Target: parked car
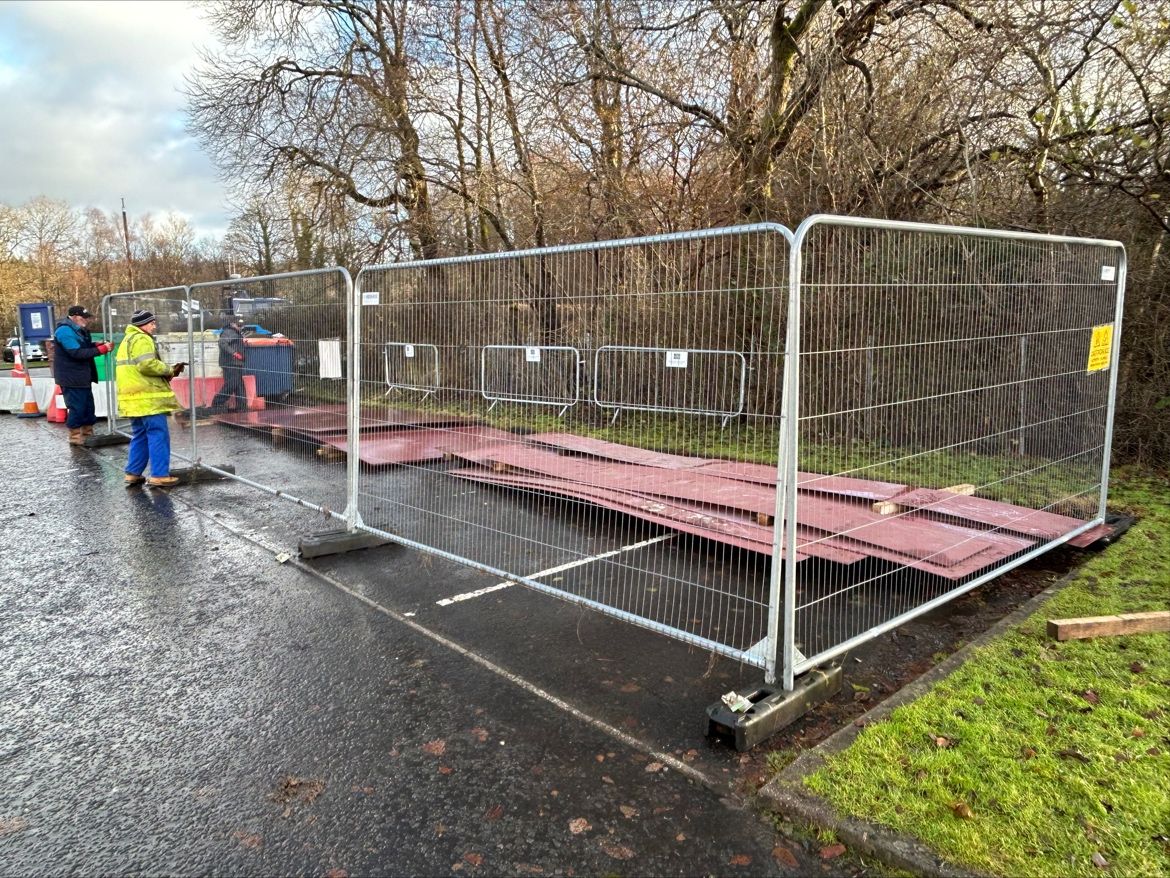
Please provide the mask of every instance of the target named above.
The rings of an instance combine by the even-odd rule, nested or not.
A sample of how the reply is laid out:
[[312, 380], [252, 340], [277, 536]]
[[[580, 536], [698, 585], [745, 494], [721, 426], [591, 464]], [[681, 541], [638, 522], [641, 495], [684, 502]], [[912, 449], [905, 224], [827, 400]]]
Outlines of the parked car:
[[[47, 355], [44, 349], [39, 343], [25, 341], [23, 358], [23, 362], [43, 361], [47, 360]], [[15, 352], [19, 345], [19, 340], [16, 336], [8, 339], [2, 354], [3, 362], [15, 362]]]

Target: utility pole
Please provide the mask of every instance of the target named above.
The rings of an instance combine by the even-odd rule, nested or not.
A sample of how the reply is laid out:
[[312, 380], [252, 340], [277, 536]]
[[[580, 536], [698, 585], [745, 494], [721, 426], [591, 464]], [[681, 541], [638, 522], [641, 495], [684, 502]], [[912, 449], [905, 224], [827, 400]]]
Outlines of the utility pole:
[[122, 211], [122, 222], [123, 228], [126, 259], [127, 264], [129, 289], [134, 291], [135, 287], [134, 284], [132, 260], [129, 239], [127, 217], [124, 198], [121, 199]]

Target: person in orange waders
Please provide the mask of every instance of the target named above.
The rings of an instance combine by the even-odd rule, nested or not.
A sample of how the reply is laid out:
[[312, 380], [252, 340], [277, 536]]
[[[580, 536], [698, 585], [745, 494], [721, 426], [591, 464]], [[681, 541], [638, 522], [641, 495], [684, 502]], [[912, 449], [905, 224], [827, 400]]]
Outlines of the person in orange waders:
[[66, 424], [69, 430], [69, 444], [82, 445], [87, 436], [92, 435], [96, 417], [92, 386], [98, 379], [95, 359], [111, 350], [113, 345], [106, 342], [94, 344], [88, 328], [94, 315], [81, 304], [69, 307], [66, 319], [59, 320], [54, 331], [55, 350], [52, 366], [54, 381], [61, 389], [67, 411]]
[[[132, 432], [125, 474], [127, 488], [144, 483], [157, 487], [170, 487], [179, 483], [179, 479], [170, 475], [170, 439], [167, 415], [181, 407], [169, 384], [170, 379], [179, 375], [186, 364], [179, 363], [172, 367], [161, 360], [154, 335], [158, 327], [157, 319], [149, 310], [138, 309], [134, 312], [116, 354], [116, 383], [118, 394], [118, 415], [131, 418]], [[149, 463], [150, 477], [143, 476]]]

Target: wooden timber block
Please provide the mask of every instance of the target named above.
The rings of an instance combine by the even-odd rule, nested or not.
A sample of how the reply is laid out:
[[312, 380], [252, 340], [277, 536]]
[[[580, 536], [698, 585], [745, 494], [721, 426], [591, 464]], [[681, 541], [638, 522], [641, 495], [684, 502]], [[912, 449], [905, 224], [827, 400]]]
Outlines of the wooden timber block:
[[1111, 636], [1141, 633], [1170, 632], [1170, 611], [1154, 611], [1109, 616], [1048, 620], [1047, 625], [1048, 636], [1059, 641], [1105, 636]]
[[346, 459], [346, 452], [332, 446], [324, 445], [316, 449], [316, 455], [323, 460], [327, 462], [332, 462]]
[[286, 429], [279, 427], [274, 427], [271, 431], [271, 439], [274, 447], [278, 447], [284, 445], [289, 437]]
[[[882, 516], [898, 514], [908, 511], [908, 508], [891, 500], [875, 502], [872, 506], [873, 511]], [[938, 489], [944, 493], [965, 496], [971, 496], [976, 494], [976, 485], [964, 483]]]
[[774, 521], [774, 516], [762, 512], [756, 513], [756, 520], [759, 525], [767, 527], [771, 527]]
[[966, 496], [973, 496], [976, 492], [976, 486], [972, 484], [959, 484], [940, 489], [944, 492], [948, 493]]

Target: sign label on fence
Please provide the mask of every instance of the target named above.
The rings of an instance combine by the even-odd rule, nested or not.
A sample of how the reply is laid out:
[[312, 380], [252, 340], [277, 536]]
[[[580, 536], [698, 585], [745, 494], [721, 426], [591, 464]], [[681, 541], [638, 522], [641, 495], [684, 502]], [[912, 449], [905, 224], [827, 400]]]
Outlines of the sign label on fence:
[[1086, 373], [1091, 373], [1105, 370], [1109, 368], [1111, 363], [1113, 327], [1112, 323], [1093, 327], [1087, 364]]
[[363, 291], [361, 295], [361, 302], [363, 306], [372, 305], [378, 305], [380, 302], [380, 293], [377, 291], [373, 291], [369, 292]]
[[340, 339], [318, 339], [319, 365], [319, 378], [342, 378], [341, 357], [341, 348]]
[[414, 358], [415, 354], [415, 349], [413, 344], [406, 344], [403, 346], [404, 356], [407, 358]]
[[1101, 271], [1101, 280], [1107, 282], [1111, 282], [1115, 280], [1116, 276], [1116, 268], [1113, 266], [1102, 266]]
[[671, 368], [686, 368], [688, 364], [688, 352], [685, 350], [671, 350], [666, 352], [666, 367]]
[[533, 363], [537, 363], [541, 362], [541, 349], [538, 347], [525, 347], [525, 357], [527, 362]]

